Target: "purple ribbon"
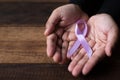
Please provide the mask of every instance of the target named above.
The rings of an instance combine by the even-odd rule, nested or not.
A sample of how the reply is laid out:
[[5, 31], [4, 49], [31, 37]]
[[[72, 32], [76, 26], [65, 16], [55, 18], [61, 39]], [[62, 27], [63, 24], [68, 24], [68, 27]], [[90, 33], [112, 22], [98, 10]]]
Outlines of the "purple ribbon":
[[[92, 50], [89, 45], [86, 39], [85, 38], [86, 35], [88, 30], [87, 29], [87, 25], [85, 21], [84, 20], [81, 20], [77, 21], [75, 28], [75, 34], [77, 38], [77, 39], [74, 44], [70, 49], [71, 50], [68, 50], [67, 56], [71, 57], [79, 47], [81, 44], [82, 46], [85, 50], [89, 58], [90, 58], [92, 54]], [[79, 25], [80, 24], [84, 24], [84, 28], [83, 26], [84, 29], [80, 30]]]

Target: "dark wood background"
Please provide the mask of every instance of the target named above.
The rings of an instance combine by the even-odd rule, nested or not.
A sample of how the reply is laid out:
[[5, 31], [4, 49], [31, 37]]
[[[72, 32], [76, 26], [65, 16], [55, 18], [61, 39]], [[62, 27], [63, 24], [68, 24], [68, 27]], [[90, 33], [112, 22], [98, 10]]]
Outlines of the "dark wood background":
[[66, 4], [62, 2], [0, 2], [0, 62], [3, 63], [38, 63], [51, 62], [46, 56], [46, 50], [45, 52], [46, 46], [45, 36], [43, 35], [45, 26], [44, 28], [45, 23], [47, 20], [53, 9], [61, 5]]
[[51, 59], [46, 56], [46, 44], [45, 37], [43, 34], [45, 28], [44, 27], [45, 23], [53, 9], [61, 5], [67, 4], [67, 0], [60, 0], [62, 1], [54, 0], [8, 0], [0, 0], [0, 80], [62, 80], [111, 80], [120, 80], [120, 50], [119, 43], [117, 43], [116, 47], [113, 51], [113, 54], [111, 58], [106, 58], [95, 66], [95, 68], [86, 76], [80, 75], [80, 76], [76, 78], [71, 75], [67, 70], [67, 64], [61, 65], [53, 63]]

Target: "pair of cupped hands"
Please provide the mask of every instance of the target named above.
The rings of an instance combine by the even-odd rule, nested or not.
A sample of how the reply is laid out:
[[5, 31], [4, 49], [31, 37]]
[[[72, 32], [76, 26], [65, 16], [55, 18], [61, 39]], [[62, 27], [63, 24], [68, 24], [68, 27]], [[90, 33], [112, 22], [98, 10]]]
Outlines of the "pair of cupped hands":
[[[69, 60], [71, 60], [68, 67], [69, 72], [71, 72], [73, 76], [77, 76], [81, 73], [85, 75], [88, 74], [98, 61], [99, 61], [106, 56], [111, 56], [112, 52], [112, 48], [113, 48], [117, 40], [118, 36], [118, 29], [117, 25], [110, 15], [104, 13], [102, 14], [97, 14], [90, 17], [84, 12], [82, 11], [78, 5], [72, 4], [68, 4], [59, 7], [54, 10], [53, 11], [46, 24], [46, 28], [44, 34], [46, 36], [47, 50], [47, 56], [50, 57], [56, 62], [61, 64], [65, 63]], [[88, 32], [86, 37], [85, 37], [87, 41], [93, 52], [92, 56], [89, 58], [84, 49], [80, 46], [75, 53], [75, 54], [70, 57], [67, 56], [67, 54], [68, 50], [72, 47], [77, 38], [75, 35], [75, 23], [80, 19], [81, 19], [85, 20], [88, 26]]]

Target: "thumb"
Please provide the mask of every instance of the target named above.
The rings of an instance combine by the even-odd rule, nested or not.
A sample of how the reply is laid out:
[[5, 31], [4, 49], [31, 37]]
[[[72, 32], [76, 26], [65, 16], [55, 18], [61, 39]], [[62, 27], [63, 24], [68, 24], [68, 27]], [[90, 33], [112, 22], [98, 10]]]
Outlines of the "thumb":
[[107, 56], [111, 56], [112, 52], [112, 49], [117, 41], [118, 37], [119, 37], [118, 34], [118, 30], [117, 26], [113, 29], [112, 29], [108, 32], [107, 43], [105, 49], [106, 54]]
[[45, 27], [46, 27], [44, 34], [46, 36], [47, 36], [52, 33], [55, 29], [55, 27], [61, 19], [60, 17], [60, 13], [57, 9], [53, 11], [47, 22]]

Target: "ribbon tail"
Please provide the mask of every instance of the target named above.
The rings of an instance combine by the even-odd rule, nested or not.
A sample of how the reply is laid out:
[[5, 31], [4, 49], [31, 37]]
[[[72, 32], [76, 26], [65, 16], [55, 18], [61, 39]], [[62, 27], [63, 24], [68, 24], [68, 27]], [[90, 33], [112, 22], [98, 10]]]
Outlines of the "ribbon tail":
[[78, 48], [80, 46], [81, 42], [77, 39], [77, 40], [72, 47], [72, 48], [69, 49], [67, 53], [67, 56], [70, 57], [71, 57]]
[[79, 35], [79, 38], [81, 42], [82, 47], [84, 48], [87, 53], [88, 57], [90, 58], [92, 55], [92, 50], [87, 41], [83, 35]]

